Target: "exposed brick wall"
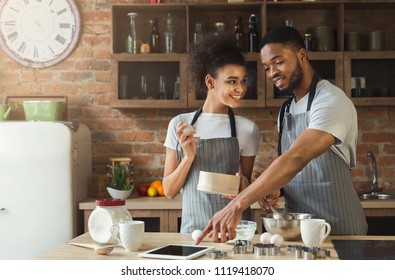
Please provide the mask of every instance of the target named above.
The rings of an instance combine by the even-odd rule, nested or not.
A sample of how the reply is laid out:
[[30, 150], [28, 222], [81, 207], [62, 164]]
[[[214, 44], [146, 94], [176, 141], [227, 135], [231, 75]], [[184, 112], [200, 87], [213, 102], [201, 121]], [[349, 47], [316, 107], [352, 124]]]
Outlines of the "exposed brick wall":
[[[155, 109], [123, 110], [112, 109], [110, 105], [111, 87], [110, 83], [111, 23], [110, 5], [124, 3], [145, 3], [149, 1], [105, 0], [76, 0], [81, 12], [83, 24], [80, 40], [74, 52], [63, 62], [47, 69], [29, 69], [14, 62], [0, 50], [0, 99], [5, 95], [68, 95], [68, 119], [86, 124], [92, 130], [94, 173], [104, 172], [110, 156], [129, 156], [133, 159], [136, 183], [149, 181], [162, 176], [165, 156], [163, 145], [169, 120], [174, 116], [187, 110], [159, 110]], [[371, 160], [365, 155], [369, 149], [376, 154], [379, 172], [380, 186], [395, 188], [395, 113], [393, 107], [376, 107], [374, 108], [358, 108], [359, 126], [358, 164], [356, 169], [352, 171], [353, 179], [357, 188], [368, 188], [371, 172]], [[262, 172], [275, 157], [277, 148], [276, 118], [278, 109], [242, 109], [240, 113], [256, 121], [260, 129], [261, 142], [255, 169]], [[228, 1], [197, 1], [201, 3]], [[165, 1], [177, 3], [185, 1]]]

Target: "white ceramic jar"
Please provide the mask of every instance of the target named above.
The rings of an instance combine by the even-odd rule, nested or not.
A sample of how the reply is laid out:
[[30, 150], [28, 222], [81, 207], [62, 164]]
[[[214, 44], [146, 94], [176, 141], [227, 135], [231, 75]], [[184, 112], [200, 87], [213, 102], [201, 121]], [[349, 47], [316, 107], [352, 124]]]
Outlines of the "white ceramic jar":
[[96, 206], [90, 216], [88, 220], [88, 229], [92, 239], [98, 243], [106, 243], [115, 244], [119, 243], [119, 234], [117, 230], [115, 230], [119, 227], [111, 227], [120, 222], [129, 220], [133, 220], [131, 215], [126, 208], [124, 199], [105, 198], [96, 200]]

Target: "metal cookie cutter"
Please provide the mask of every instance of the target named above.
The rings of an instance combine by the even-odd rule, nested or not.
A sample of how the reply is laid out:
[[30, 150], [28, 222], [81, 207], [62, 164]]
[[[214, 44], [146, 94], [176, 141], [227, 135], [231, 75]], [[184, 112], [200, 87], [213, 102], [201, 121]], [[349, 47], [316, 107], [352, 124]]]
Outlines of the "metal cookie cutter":
[[235, 244], [233, 247], [233, 253], [238, 254], [253, 253], [253, 247], [251, 241], [241, 240], [237, 240], [236, 239]]
[[326, 257], [330, 257], [330, 250], [321, 248], [316, 246], [312, 246], [314, 247], [302, 247], [303, 255], [303, 259], [308, 260], [321, 259], [325, 259]]
[[326, 257], [330, 257], [330, 251], [329, 249], [325, 249], [318, 247], [314, 246], [312, 247], [308, 247], [297, 245], [288, 245], [286, 248], [286, 252], [289, 256], [290, 255], [294, 254], [296, 259], [314, 260], [315, 259], [325, 259]]
[[227, 252], [219, 250], [213, 250], [208, 252], [207, 251], [206, 256], [211, 258], [214, 259], [227, 258], [228, 256]]
[[281, 247], [276, 246], [273, 244], [268, 244], [256, 243], [254, 246], [254, 253], [256, 256], [260, 256], [264, 255], [269, 256], [276, 256], [281, 255]]
[[289, 255], [294, 255], [296, 260], [297, 259], [302, 258], [302, 246], [300, 245], [287, 245], [286, 248], [286, 254]]

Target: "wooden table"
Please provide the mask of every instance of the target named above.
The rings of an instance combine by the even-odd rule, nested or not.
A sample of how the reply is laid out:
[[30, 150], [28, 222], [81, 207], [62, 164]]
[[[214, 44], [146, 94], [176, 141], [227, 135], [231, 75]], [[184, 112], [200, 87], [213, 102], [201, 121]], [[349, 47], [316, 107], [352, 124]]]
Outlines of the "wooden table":
[[[107, 255], [102, 255], [96, 254], [93, 250], [72, 245], [66, 244], [61, 245], [38, 256], [34, 259], [49, 260], [49, 259], [62, 260], [121, 260], [142, 259], [137, 254], [141, 252], [169, 244], [194, 244], [190, 234], [172, 233], [159, 233], [145, 232], [143, 244], [138, 252], [129, 252], [121, 247], [117, 247]], [[286, 245], [302, 245], [302, 242], [292, 241], [284, 242], [281, 249], [281, 256], [256, 256], [253, 254], [235, 254], [232, 252], [233, 244], [214, 243], [210, 240], [206, 239], [200, 244], [203, 245], [215, 246], [216, 250], [220, 250], [228, 252], [228, 260], [257, 260], [261, 259], [274, 260], [295, 260], [295, 255], [287, 255], [285, 249]], [[322, 247], [330, 250], [331, 257], [326, 259], [334, 260], [338, 260], [338, 256], [331, 241], [336, 239], [355, 240], [395, 240], [395, 236], [329, 236], [324, 243]], [[73, 239], [69, 242], [94, 244], [88, 232]], [[256, 234], [251, 242], [254, 244], [258, 242], [260, 235]], [[199, 260], [210, 259], [205, 256], [200, 256]]]

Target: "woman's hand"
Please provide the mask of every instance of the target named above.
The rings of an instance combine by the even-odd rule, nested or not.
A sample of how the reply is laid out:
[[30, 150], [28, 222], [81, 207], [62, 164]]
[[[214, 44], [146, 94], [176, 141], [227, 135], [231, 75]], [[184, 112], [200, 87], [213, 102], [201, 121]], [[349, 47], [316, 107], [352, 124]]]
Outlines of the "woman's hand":
[[[240, 178], [239, 193], [248, 187], [250, 183], [247, 177], [246, 177], [239, 172], [235, 174], [237, 175], [236, 176], [242, 177]], [[223, 198], [233, 199], [237, 196], [227, 195], [222, 195]]]
[[197, 140], [201, 139], [199, 137], [195, 137], [194, 134], [197, 132], [194, 130], [185, 130], [186, 127], [187, 129], [188, 124], [181, 121], [176, 132], [179, 143], [182, 148], [184, 152], [184, 156], [187, 158], [194, 158], [196, 154], [196, 140]]

